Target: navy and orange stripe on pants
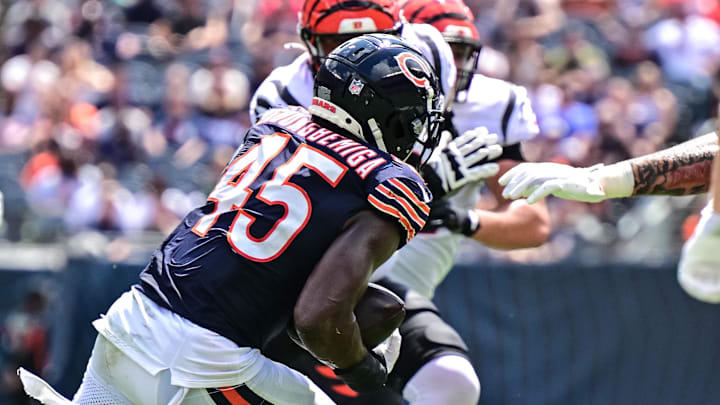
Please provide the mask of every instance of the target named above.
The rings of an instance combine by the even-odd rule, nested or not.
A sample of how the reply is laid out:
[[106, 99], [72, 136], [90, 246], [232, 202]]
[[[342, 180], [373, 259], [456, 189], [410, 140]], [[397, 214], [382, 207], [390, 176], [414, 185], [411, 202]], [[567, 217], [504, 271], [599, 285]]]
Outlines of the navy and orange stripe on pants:
[[211, 399], [218, 405], [272, 405], [272, 403], [260, 397], [246, 386], [242, 385], [243, 386], [206, 389]]

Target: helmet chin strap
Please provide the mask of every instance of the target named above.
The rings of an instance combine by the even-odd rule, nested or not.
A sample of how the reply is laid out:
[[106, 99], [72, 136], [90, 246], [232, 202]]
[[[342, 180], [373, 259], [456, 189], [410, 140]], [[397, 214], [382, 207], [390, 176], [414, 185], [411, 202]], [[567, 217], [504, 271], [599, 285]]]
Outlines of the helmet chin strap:
[[387, 149], [383, 139], [383, 134], [377, 123], [374, 118], [370, 118], [367, 122], [374, 138], [377, 146], [382, 151], [390, 153]]

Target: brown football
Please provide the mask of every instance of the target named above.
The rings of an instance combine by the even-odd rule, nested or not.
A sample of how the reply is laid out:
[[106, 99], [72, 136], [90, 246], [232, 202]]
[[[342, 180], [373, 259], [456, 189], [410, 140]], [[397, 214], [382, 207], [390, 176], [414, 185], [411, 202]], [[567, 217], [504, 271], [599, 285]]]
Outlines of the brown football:
[[404, 319], [405, 315], [404, 301], [394, 293], [388, 289], [374, 283], [369, 283], [366, 291], [361, 299], [356, 305], [354, 311], [361, 333], [363, 341], [366, 347], [373, 348], [386, 339], [392, 333], [394, 329], [398, 328]]

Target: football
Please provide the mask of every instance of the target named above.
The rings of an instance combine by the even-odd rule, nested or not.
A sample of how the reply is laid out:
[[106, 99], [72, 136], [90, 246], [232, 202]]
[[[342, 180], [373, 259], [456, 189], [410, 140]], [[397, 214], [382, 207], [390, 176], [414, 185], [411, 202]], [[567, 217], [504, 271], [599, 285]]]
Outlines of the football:
[[[384, 341], [403, 322], [405, 315], [404, 301], [394, 293], [386, 288], [374, 283], [369, 283], [365, 293], [355, 307], [354, 311], [361, 334], [363, 342], [367, 348], [371, 349]], [[291, 339], [302, 348], [303, 346], [291, 321], [287, 328], [287, 332]]]
[[369, 283], [366, 292], [357, 304], [354, 311], [361, 333], [363, 341], [366, 347], [373, 348], [385, 340], [402, 322], [405, 316], [405, 312], [404, 301], [389, 289], [373, 283]]

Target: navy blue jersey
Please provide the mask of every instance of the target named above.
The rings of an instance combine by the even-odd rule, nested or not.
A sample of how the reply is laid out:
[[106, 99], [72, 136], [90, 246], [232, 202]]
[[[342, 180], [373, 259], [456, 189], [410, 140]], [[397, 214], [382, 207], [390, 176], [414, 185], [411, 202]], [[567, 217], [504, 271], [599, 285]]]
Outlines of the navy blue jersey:
[[245, 141], [226, 168], [206, 204], [190, 212], [162, 244], [142, 273], [138, 288], [153, 300], [195, 323], [229, 338], [239, 345], [261, 348], [272, 337], [285, 327], [304, 283], [331, 243], [340, 235], [347, 220], [360, 211], [373, 210], [395, 219], [406, 243], [422, 228], [429, 213], [427, 205], [431, 197], [422, 180], [411, 167], [372, 147], [321, 127], [311, 121], [304, 109], [269, 110], [260, 122], [246, 134]]

